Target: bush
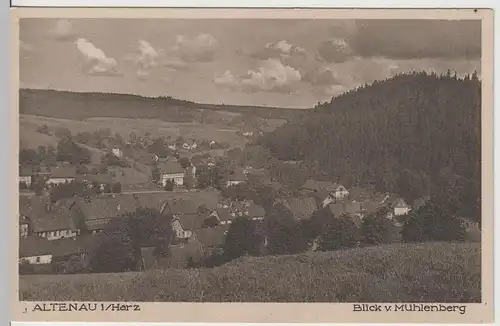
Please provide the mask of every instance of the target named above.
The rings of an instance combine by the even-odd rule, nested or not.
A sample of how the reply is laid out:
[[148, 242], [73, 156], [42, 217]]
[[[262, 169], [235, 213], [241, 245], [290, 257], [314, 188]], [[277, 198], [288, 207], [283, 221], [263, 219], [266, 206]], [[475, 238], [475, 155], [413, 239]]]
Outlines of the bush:
[[319, 249], [323, 251], [335, 250], [351, 248], [357, 246], [359, 239], [359, 231], [357, 227], [349, 217], [343, 216], [341, 218], [335, 219], [329, 224], [325, 226], [323, 231], [320, 237], [320, 242]]
[[165, 184], [164, 189], [166, 191], [173, 191], [175, 184], [173, 180], [167, 180]]
[[369, 215], [363, 219], [363, 223], [361, 229], [362, 236], [362, 240], [364, 244], [373, 245], [385, 244], [389, 243], [394, 242], [397, 237], [397, 230], [395, 226], [392, 221], [387, 218], [387, 214], [389, 213], [389, 209], [383, 208], [378, 211], [374, 213]]
[[438, 199], [431, 199], [428, 203], [419, 209], [418, 211], [412, 212], [403, 227], [402, 234], [403, 240], [406, 242], [443, 241], [464, 241], [465, 237], [465, 229], [462, 225], [461, 221], [454, 216], [452, 211], [449, 210], [446, 201]]

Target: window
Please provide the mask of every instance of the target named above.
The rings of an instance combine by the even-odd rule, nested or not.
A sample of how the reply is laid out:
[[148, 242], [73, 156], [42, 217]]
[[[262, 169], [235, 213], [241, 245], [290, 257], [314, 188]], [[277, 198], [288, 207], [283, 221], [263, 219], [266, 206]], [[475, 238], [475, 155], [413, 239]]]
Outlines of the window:
[[39, 263], [40, 263], [40, 257], [36, 257], [36, 262]]

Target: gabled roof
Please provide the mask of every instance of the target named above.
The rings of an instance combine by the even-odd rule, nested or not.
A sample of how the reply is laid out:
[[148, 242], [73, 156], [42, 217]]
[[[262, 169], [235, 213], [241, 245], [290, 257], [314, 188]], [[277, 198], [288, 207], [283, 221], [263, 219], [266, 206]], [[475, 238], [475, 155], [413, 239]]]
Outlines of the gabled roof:
[[402, 198], [398, 198], [392, 202], [391, 207], [394, 208], [408, 208], [409, 206]]
[[76, 167], [72, 166], [68, 164], [64, 164], [64, 165], [57, 167], [56, 167], [52, 169], [50, 174], [50, 178], [75, 178], [76, 176]]
[[315, 202], [314, 198], [310, 197], [295, 197], [284, 200], [285, 205], [297, 219], [309, 219], [317, 208], [316, 202]]
[[80, 236], [73, 239], [48, 240], [44, 238], [36, 236], [31, 236], [19, 240], [19, 257], [27, 257], [47, 255], [52, 255], [53, 258], [63, 257], [80, 253], [87, 252], [92, 248], [95, 243], [95, 238], [91, 236]]
[[232, 220], [236, 217], [233, 217], [230, 213], [229, 208], [217, 208], [216, 211], [218, 216], [221, 221], [225, 221]]
[[52, 248], [50, 245], [50, 241], [44, 238], [36, 236], [30, 236], [19, 240], [19, 258], [47, 255], [52, 255]]
[[228, 230], [228, 226], [223, 225], [218, 227], [206, 228], [200, 229], [195, 232], [198, 239], [204, 248], [209, 248], [219, 247], [225, 244], [226, 233]]
[[34, 196], [24, 200], [20, 200], [20, 214], [29, 218], [33, 232], [44, 232], [62, 230], [76, 230], [72, 217], [70, 209], [72, 202], [70, 201], [60, 201], [56, 203], [50, 203], [50, 210], [47, 210], [47, 203], [50, 199], [38, 196]]
[[199, 205], [195, 202], [193, 200], [183, 199], [172, 199], [167, 201], [166, 209], [166, 213], [167, 212], [173, 215], [193, 215], [198, 213], [198, 211]]
[[20, 177], [24, 177], [31, 176], [35, 174], [32, 167], [30, 166], [20, 166], [19, 169], [19, 175]]
[[343, 202], [338, 202], [329, 204], [328, 207], [332, 214], [337, 218], [345, 214], [350, 215], [361, 214], [362, 210], [361, 209], [361, 203], [354, 201], [345, 201]]
[[112, 183], [112, 177], [108, 174], [86, 174], [84, 175], [78, 175], [76, 178], [77, 181], [82, 182], [87, 182], [91, 183], [95, 182], [99, 184], [108, 184]]
[[266, 214], [264, 207], [260, 205], [253, 204], [248, 207], [248, 214], [250, 218], [253, 218], [264, 217]]
[[184, 173], [184, 170], [180, 164], [176, 162], [168, 161], [166, 162], [161, 162], [158, 166], [160, 170], [163, 174], [171, 174]]
[[312, 191], [316, 191], [318, 187], [317, 186], [316, 181], [311, 179], [309, 179], [303, 184], [302, 189]]
[[414, 210], [417, 210], [426, 205], [429, 200], [430, 200], [430, 196], [424, 196], [422, 197], [417, 199], [413, 202], [413, 206], [412, 204]]
[[195, 215], [189, 214], [191, 215], [180, 215], [176, 217], [180, 222], [184, 230], [195, 230], [203, 228], [205, 220], [206, 220], [206, 216]]
[[84, 199], [79, 199], [76, 204], [84, 216], [86, 220], [105, 219], [118, 217], [126, 213], [132, 213], [136, 211], [139, 206], [138, 203], [127, 195], [122, 196], [108, 197], [102, 197], [92, 198], [90, 202], [88, 202]]

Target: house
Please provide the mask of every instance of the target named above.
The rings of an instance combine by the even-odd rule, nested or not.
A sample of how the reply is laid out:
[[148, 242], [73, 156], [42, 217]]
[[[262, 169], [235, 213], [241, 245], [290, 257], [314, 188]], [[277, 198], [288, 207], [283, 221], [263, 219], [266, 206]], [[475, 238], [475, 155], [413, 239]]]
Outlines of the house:
[[222, 225], [231, 224], [235, 217], [233, 214], [232, 216], [228, 207], [222, 207], [215, 209], [209, 216], [209, 218], [212, 217], [216, 218], [218, 224]]
[[117, 196], [93, 198], [88, 197], [78, 200], [73, 207], [72, 211], [75, 222], [85, 233], [96, 234], [104, 230], [112, 219], [120, 217], [127, 213], [134, 213], [139, 206], [138, 202], [126, 195], [124, 196]]
[[355, 217], [359, 219], [361, 219], [363, 215], [362, 214], [361, 203], [358, 202], [354, 200], [355, 201], [347, 201], [331, 203], [328, 206], [328, 208], [333, 215], [334, 217], [338, 218], [344, 215], [346, 215], [350, 217]]
[[83, 183], [87, 185], [87, 187], [91, 188], [94, 186], [98, 187], [102, 192], [105, 189], [106, 185], [111, 185], [112, 183], [112, 177], [108, 174], [86, 174], [82, 175], [78, 175], [75, 181]]
[[398, 198], [392, 202], [391, 207], [395, 216], [399, 216], [406, 215], [410, 212], [410, 207], [402, 198]]
[[47, 194], [44, 196], [34, 196], [29, 198], [28, 202], [19, 207], [20, 215], [28, 224], [27, 228], [29, 235], [33, 235], [50, 240], [55, 240], [75, 237], [79, 235], [80, 231], [73, 221], [71, 213], [72, 201], [59, 201], [54, 204]]
[[334, 183], [329, 181], [319, 181], [308, 179], [303, 185], [301, 189], [304, 194], [312, 194], [318, 192], [322, 192], [329, 193], [333, 198], [338, 199], [342, 199], [349, 196], [349, 191], [342, 185], [338, 183]]
[[123, 150], [121, 148], [117, 147], [113, 147], [111, 151], [113, 155], [114, 155], [118, 157], [122, 157], [123, 155]]
[[311, 197], [294, 197], [292, 198], [286, 199], [282, 202], [285, 206], [292, 214], [297, 220], [306, 220], [311, 218], [313, 214], [317, 209], [317, 205], [315, 200]]
[[233, 171], [226, 176], [226, 187], [229, 187], [238, 185], [246, 182], [247, 180], [246, 176], [245, 175], [242, 170], [238, 169], [234, 170], [236, 171]]
[[203, 227], [205, 219], [198, 214], [198, 205], [194, 202], [190, 200], [178, 199], [174, 199], [166, 202], [161, 214], [168, 214], [173, 216], [172, 225], [173, 230], [178, 239], [187, 239], [191, 238], [193, 234], [193, 230], [195, 230]]
[[18, 181], [20, 184], [22, 183], [26, 185], [28, 187], [30, 187], [32, 183], [32, 177], [34, 173], [33, 172], [32, 168], [24, 166], [21, 166], [19, 170], [19, 176]]
[[313, 193], [318, 205], [318, 207], [323, 208], [336, 201], [336, 198], [331, 193], [326, 190], [322, 189], [321, 189], [316, 192]]
[[198, 146], [196, 142], [191, 139], [188, 139], [187, 141], [182, 144], [182, 148], [186, 150], [192, 150], [197, 148]]
[[19, 215], [19, 237], [22, 238], [26, 238], [29, 236], [30, 232], [29, 220], [26, 216], [22, 215]]
[[248, 208], [247, 213], [248, 217], [252, 220], [256, 221], [256, 220], [260, 221], [264, 220], [266, 214], [265, 210], [263, 206], [254, 204], [252, 203]]
[[177, 149], [177, 145], [174, 143], [172, 144], [167, 145], [167, 146], [170, 150], [175, 151]]
[[170, 161], [166, 161], [168, 162], [163, 162], [159, 164], [159, 168], [161, 173], [160, 180], [161, 186], [165, 187], [168, 181], [173, 181], [175, 185], [180, 186], [184, 184], [185, 171], [179, 163]]
[[47, 186], [54, 186], [59, 184], [70, 183], [75, 181], [76, 175], [76, 167], [72, 166], [68, 164], [64, 164], [51, 170], [50, 176], [46, 182]]
[[205, 256], [209, 256], [215, 251], [220, 248], [224, 245], [226, 236], [229, 228], [227, 225], [223, 225], [210, 228], [205, 228], [194, 231], [196, 232], [196, 236], [202, 247], [204, 252]]
[[417, 199], [413, 202], [412, 206], [412, 210], [417, 211], [421, 208], [427, 204], [430, 199], [430, 196], [424, 196], [422, 197]]
[[213, 140], [209, 142], [209, 145], [211, 149], [215, 144], [216, 146], [216, 142]]
[[[85, 236], [72, 239], [63, 239], [51, 241], [37, 236], [29, 236], [28, 238], [19, 240], [19, 263], [39, 264], [52, 264], [56, 265], [63, 264], [75, 258], [82, 262], [86, 261], [90, 249], [94, 246], [95, 240]], [[64, 270], [65, 266], [60, 266], [59, 268]]]

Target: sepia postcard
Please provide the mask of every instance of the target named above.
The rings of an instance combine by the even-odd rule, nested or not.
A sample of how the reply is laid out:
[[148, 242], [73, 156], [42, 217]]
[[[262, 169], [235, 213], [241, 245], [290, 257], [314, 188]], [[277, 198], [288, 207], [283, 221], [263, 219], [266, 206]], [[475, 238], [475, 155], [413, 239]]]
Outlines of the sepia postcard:
[[11, 11], [12, 170], [10, 175], [12, 224], [11, 297], [14, 321], [191, 322], [367, 322], [488, 323], [493, 321], [493, 10], [485, 9], [151, 9], [16, 8]]

